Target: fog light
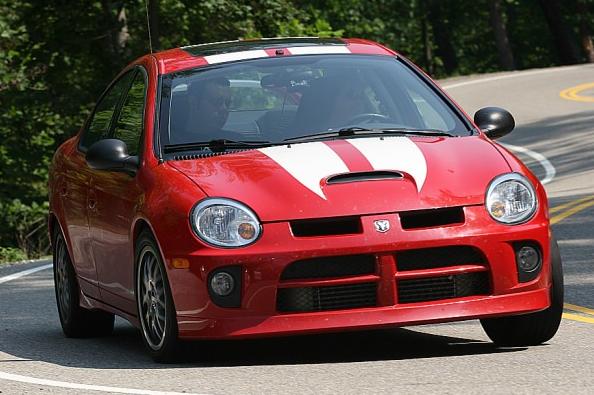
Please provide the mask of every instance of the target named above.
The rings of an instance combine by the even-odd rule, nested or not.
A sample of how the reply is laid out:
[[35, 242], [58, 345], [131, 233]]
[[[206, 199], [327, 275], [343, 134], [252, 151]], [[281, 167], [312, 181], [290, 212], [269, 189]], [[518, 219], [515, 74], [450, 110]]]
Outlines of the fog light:
[[528, 273], [535, 271], [540, 265], [540, 261], [541, 261], [539, 252], [533, 247], [529, 246], [525, 246], [517, 251], [516, 256], [518, 266], [521, 271]]
[[210, 283], [210, 286], [212, 290], [216, 295], [221, 296], [226, 296], [232, 293], [234, 289], [235, 285], [235, 281], [231, 275], [225, 272], [219, 272], [212, 276]]

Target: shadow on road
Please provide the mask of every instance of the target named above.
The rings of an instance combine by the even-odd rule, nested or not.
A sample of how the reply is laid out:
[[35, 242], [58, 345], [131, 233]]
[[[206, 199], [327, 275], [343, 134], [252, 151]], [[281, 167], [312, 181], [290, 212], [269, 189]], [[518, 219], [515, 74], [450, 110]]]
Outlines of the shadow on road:
[[[162, 365], [154, 363], [145, 352], [138, 330], [122, 323], [118, 325], [112, 336], [92, 339], [66, 339], [55, 325], [49, 328], [31, 328], [23, 321], [19, 334], [8, 341], [9, 331], [5, 331], [0, 346], [2, 351], [15, 357], [71, 367], [99, 369], [162, 369], [172, 367], [186, 368], [267, 365], [342, 363], [369, 361], [398, 360], [498, 353], [521, 351], [525, 348], [497, 348], [491, 343], [464, 338], [441, 336], [400, 328], [384, 330], [250, 340], [195, 342], [185, 343], [177, 365]], [[11, 364], [16, 359], [10, 358]]]

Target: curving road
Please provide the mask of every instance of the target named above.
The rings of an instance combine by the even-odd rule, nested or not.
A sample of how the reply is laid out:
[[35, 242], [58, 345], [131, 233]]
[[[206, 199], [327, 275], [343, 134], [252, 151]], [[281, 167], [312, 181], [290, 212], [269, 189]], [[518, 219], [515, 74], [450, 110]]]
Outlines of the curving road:
[[177, 365], [157, 365], [144, 352], [139, 333], [125, 322], [118, 320], [114, 336], [100, 339], [65, 339], [60, 330], [54, 301], [51, 271], [46, 269], [6, 281], [8, 275], [47, 264], [42, 262], [0, 268], [0, 393], [17, 394], [28, 392], [71, 394], [86, 393], [128, 393], [147, 394], [169, 392], [184, 393], [425, 393], [430, 392], [461, 393], [594, 393], [593, 369], [594, 359], [594, 64], [446, 80], [440, 83], [471, 114], [482, 106], [495, 105], [509, 109], [516, 116], [517, 130], [500, 140], [519, 155], [541, 179], [547, 179], [554, 232], [559, 240], [565, 268], [567, 310], [559, 333], [549, 344], [530, 348], [497, 349], [492, 346], [476, 321], [381, 331], [254, 341], [220, 342], [190, 346], [186, 363]]

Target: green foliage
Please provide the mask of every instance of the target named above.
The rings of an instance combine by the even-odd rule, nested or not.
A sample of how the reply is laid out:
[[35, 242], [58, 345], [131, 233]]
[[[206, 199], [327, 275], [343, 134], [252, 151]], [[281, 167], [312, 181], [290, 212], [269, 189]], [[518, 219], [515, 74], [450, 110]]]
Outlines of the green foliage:
[[13, 262], [22, 261], [27, 259], [26, 255], [21, 249], [12, 247], [0, 247], [0, 264], [9, 262]]
[[34, 202], [29, 205], [22, 203], [19, 199], [15, 199], [7, 202], [0, 202], [0, 211], [3, 215], [0, 218], [0, 246], [9, 246], [7, 247], [17, 246], [22, 253], [29, 257], [37, 257], [48, 252], [49, 246], [47, 235], [47, 212], [49, 207], [47, 201], [40, 204]]
[[[161, 49], [206, 42], [264, 37], [292, 36], [358, 37], [377, 41], [399, 51], [436, 76], [487, 72], [499, 70], [498, 55], [488, 7], [494, 1], [392, 0], [361, 1], [357, 0], [86, 0], [0, 0], [0, 185], [0, 246], [24, 248], [32, 255], [36, 247], [22, 238], [33, 231], [46, 208], [48, 167], [56, 147], [77, 132], [98, 97], [108, 84], [126, 64], [149, 51], [145, 6], [148, 2], [155, 4], [158, 11], [154, 42]], [[558, 34], [547, 23], [542, 4], [556, 4], [561, 14], [555, 16], [569, 31], [567, 37], [578, 48], [583, 34], [594, 31], [594, 0], [541, 1], [499, 0], [514, 57], [519, 68], [542, 67], [560, 64]]]

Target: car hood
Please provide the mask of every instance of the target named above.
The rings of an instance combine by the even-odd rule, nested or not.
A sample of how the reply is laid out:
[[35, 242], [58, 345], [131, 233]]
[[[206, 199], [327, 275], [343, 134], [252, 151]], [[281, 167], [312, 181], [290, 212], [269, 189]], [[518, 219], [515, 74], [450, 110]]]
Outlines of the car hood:
[[209, 196], [234, 199], [251, 207], [264, 222], [272, 221], [357, 215], [483, 204], [487, 185], [496, 176], [510, 171], [509, 165], [489, 141], [479, 136], [453, 138], [431, 137], [373, 137], [311, 142], [270, 147], [186, 160], [175, 160], [167, 162], [189, 177]]

